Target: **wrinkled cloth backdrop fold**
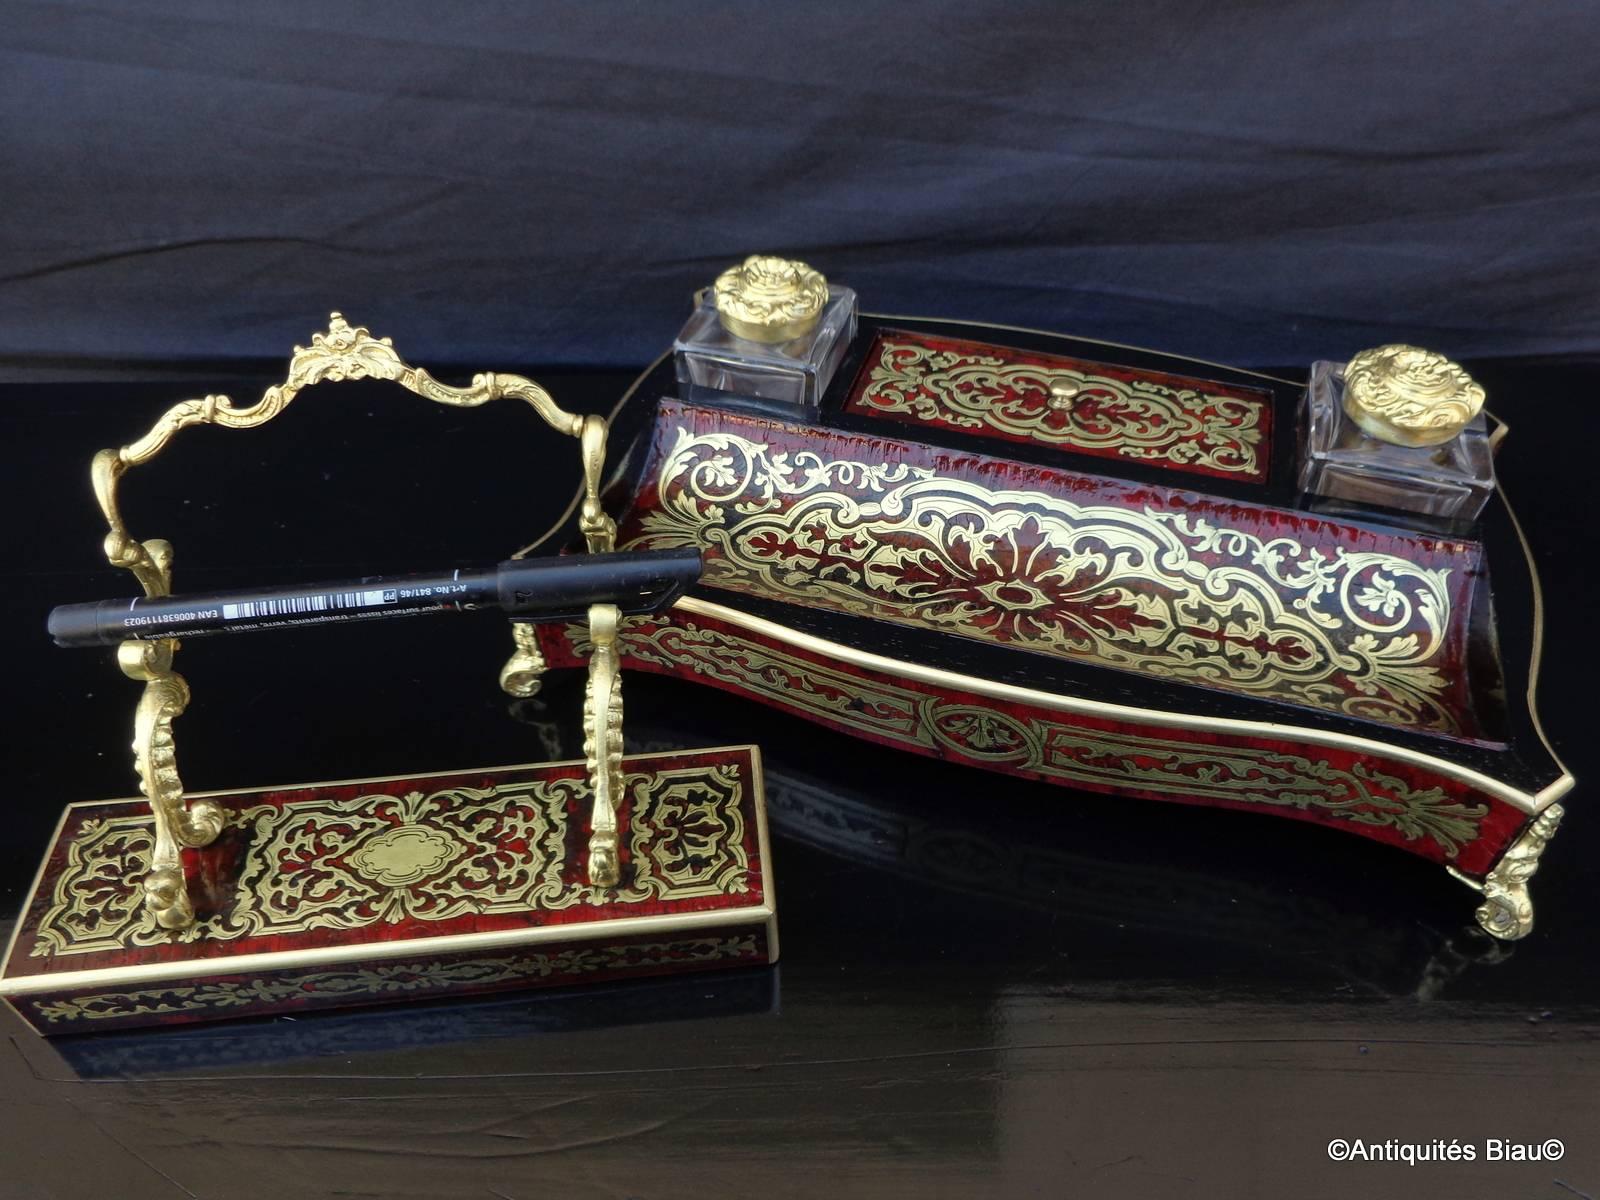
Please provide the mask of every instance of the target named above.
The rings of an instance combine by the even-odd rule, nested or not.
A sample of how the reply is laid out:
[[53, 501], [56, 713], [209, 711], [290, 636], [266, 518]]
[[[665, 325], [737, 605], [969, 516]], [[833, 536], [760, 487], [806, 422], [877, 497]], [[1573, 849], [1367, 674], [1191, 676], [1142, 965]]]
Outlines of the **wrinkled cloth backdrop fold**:
[[1040, 326], [1248, 365], [1307, 362], [1387, 340], [1414, 340], [1459, 357], [1586, 354], [1600, 350], [1600, 77], [1594, 72], [1600, 11], [1576, 0], [1231, 4], [1170, 0], [1068, 3], [434, 5], [103, 1], [99, 3], [0, 3], [0, 372], [76, 364], [139, 374], [149, 363], [281, 357], [338, 309], [399, 341], [413, 361], [619, 365], [646, 362], [668, 344], [697, 288], [747, 251], [770, 250], [803, 257], [860, 292], [864, 307]]

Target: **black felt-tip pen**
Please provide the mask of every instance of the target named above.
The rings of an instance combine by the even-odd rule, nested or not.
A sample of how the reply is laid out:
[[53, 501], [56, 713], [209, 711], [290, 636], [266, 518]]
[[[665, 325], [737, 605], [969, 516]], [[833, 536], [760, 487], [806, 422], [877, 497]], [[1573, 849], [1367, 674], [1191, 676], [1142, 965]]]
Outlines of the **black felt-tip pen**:
[[497, 608], [515, 620], [543, 622], [582, 618], [593, 604], [616, 604], [626, 616], [667, 609], [699, 576], [702, 564], [697, 550], [672, 550], [589, 554], [504, 562], [493, 568], [455, 570], [438, 574], [367, 578], [261, 589], [242, 589], [192, 595], [98, 601], [60, 606], [50, 612], [47, 628], [59, 646], [77, 647], [116, 644], [129, 639], [192, 638], [230, 633], [437, 612]]

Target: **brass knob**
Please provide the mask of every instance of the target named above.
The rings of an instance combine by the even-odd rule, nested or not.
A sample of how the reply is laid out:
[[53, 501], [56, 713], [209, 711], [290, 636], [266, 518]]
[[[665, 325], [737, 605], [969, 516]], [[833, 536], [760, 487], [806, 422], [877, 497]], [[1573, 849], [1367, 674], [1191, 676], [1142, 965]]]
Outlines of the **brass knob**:
[[1416, 447], [1436, 445], [1450, 440], [1478, 415], [1485, 401], [1485, 391], [1460, 365], [1435, 352], [1404, 344], [1390, 344], [1359, 352], [1345, 366], [1343, 407], [1347, 415], [1369, 435], [1395, 445]]
[[817, 325], [828, 302], [827, 279], [805, 263], [774, 256], [752, 255], [741, 264], [724, 271], [716, 281], [713, 295], [721, 324], [736, 336], [765, 344], [786, 342], [810, 332]]
[[1057, 382], [1050, 384], [1048, 391], [1049, 395], [1048, 406], [1053, 410], [1064, 412], [1070, 412], [1081, 389], [1078, 385], [1065, 382]]

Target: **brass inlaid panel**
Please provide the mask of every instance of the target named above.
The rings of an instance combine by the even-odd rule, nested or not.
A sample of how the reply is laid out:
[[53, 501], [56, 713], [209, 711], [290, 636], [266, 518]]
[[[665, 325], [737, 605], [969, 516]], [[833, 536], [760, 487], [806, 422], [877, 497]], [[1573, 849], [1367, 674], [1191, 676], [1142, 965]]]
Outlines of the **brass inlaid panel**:
[[749, 889], [743, 786], [737, 764], [715, 763], [628, 774], [632, 877], [621, 889], [576, 882], [566, 847], [567, 812], [587, 809], [590, 785], [582, 778], [522, 782], [484, 789], [464, 787], [246, 807], [237, 814], [251, 838], [228, 905], [179, 933], [161, 929], [143, 903], [138, 879], [155, 838], [147, 813], [81, 823], [39, 926], [31, 956], [82, 954], [179, 940], [203, 943], [420, 921], [438, 923], [461, 917], [560, 911], [571, 907], [742, 893]]
[[628, 548], [695, 546], [706, 551], [705, 583], [721, 588], [898, 622], [1067, 658], [1335, 711], [1343, 715], [1446, 732], [1458, 730], [1440, 654], [1451, 618], [1450, 568], [1419, 566], [1395, 554], [1310, 543], [1288, 533], [1271, 537], [1219, 523], [1195, 507], [1082, 503], [1043, 491], [993, 487], [907, 463], [838, 458], [722, 432], [697, 434], [680, 424], [655, 480], [656, 499], [644, 510]]
[[742, 784], [736, 765], [721, 764], [703, 769], [662, 773], [644, 789], [636, 776], [632, 781], [635, 807], [630, 846], [635, 875], [628, 886], [613, 891], [619, 899], [679, 899], [748, 893], [749, 861], [744, 847], [746, 830], [741, 810]]
[[646, 969], [678, 963], [753, 957], [757, 951], [755, 934], [691, 938], [648, 944], [564, 947], [547, 951], [442, 962], [427, 960], [372, 964], [253, 979], [179, 983], [124, 990], [112, 990], [38, 1003], [37, 1012], [46, 1022], [58, 1023], [183, 1014], [212, 1009], [219, 1014], [294, 1000], [333, 998], [348, 1003], [493, 987], [516, 982], [573, 978], [624, 969]]
[[971, 432], [983, 436], [1145, 462], [1182, 471], [1255, 480], [1265, 478], [1270, 396], [1179, 377], [1140, 373], [1092, 363], [954, 340], [891, 331], [879, 336], [848, 405], [850, 411]]
[[[694, 625], [661, 625], [643, 633], [643, 622], [626, 621], [625, 657], [665, 667], [686, 666], [698, 677], [782, 697], [786, 706], [831, 719], [848, 713], [854, 728], [898, 740], [915, 741], [922, 721], [919, 712], [923, 694], [881, 683], [864, 690], [858, 676], [810, 661], [804, 663], [780, 652], [769, 652], [758, 643]], [[565, 627], [568, 639], [579, 654], [591, 653], [586, 627], [574, 624]]]
[[[836, 676], [857, 702], [819, 707], [812, 703], [817, 679], [833, 674], [815, 662], [733, 632], [688, 622], [665, 624], [642, 618], [625, 632], [624, 657], [633, 662], [706, 676], [787, 707], [802, 706], [828, 722], [913, 748], [946, 749], [961, 758], [1074, 783], [1296, 810], [1367, 827], [1390, 829], [1409, 842], [1432, 839], [1449, 859], [1477, 837], [1488, 806], [1455, 801], [1441, 787], [1416, 788], [1391, 773], [1358, 762], [1343, 768], [1323, 758], [1252, 748], [1189, 747], [1175, 740], [1122, 731], [1080, 728], [1026, 712], [949, 699], [858, 674]], [[583, 628], [569, 625], [567, 634], [577, 652], [584, 653]], [[882, 721], [885, 712], [908, 714], [907, 722]]]

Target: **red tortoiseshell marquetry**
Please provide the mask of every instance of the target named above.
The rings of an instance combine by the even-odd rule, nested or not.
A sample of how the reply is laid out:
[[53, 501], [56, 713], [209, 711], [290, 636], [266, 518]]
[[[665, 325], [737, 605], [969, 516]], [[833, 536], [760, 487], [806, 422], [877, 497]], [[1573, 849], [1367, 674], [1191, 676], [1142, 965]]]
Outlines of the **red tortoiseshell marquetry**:
[[1494, 742], [1474, 699], [1467, 663], [1470, 611], [1482, 577], [1480, 545], [1336, 522], [1312, 514], [817, 426], [804, 426], [713, 408], [663, 400], [638, 493], [619, 530], [619, 545], [631, 548], [701, 547], [706, 587], [929, 630], [1032, 653], [1453, 738]]
[[[706, 561], [701, 591], [664, 615], [632, 622], [621, 642], [624, 666], [711, 684], [883, 746], [1104, 793], [1273, 813], [1358, 834], [1479, 876], [1527, 825], [1534, 797], [1460, 764], [1454, 743], [1502, 746], [1504, 718], [1491, 700], [1497, 672], [1480, 684], [1470, 676], [1484, 649], [1468, 643], [1473, 603], [1485, 583], [1480, 543], [1387, 528], [890, 437], [668, 399], [658, 403], [651, 442], [619, 531], [619, 547], [699, 547]], [[1016, 682], [1021, 660], [1007, 656], [1008, 685], [986, 679], [970, 652], [959, 670], [905, 657], [897, 626], [1038, 655], [1038, 683]], [[1142, 702], [1133, 677], [1229, 693], [1263, 703], [1223, 719], [1200, 690], [1186, 706]], [[587, 652], [581, 628], [540, 630], [551, 666], [578, 666]], [[1065, 683], [1053, 659], [1129, 676], [1088, 696]], [[809, 618], [803, 633], [785, 624], [782, 605], [841, 615], [849, 621]], [[1430, 735], [1436, 754], [1393, 740], [1391, 730]], [[780, 605], [741, 610], [742, 595]]]
[[[1134, 709], [1091, 713], [1038, 700], [1007, 699], [913, 677], [792, 642], [763, 627], [680, 606], [665, 616], [635, 619], [622, 642], [624, 668], [667, 674], [744, 696], [873, 743], [1003, 773], [1040, 779], [1097, 792], [1278, 814], [1354, 833], [1475, 874], [1486, 872], [1529, 819], [1528, 814], [1441, 762], [1425, 763], [1376, 743], [1352, 745], [1222, 726], [1181, 728]], [[580, 627], [540, 629], [543, 649], [553, 667], [580, 666], [587, 652]]]
[[1257, 482], [1267, 479], [1270, 460], [1273, 398], [1267, 390], [977, 342], [891, 329], [877, 334], [853, 384], [844, 411], [863, 416], [959, 432], [977, 438], [1032, 445], [1147, 465], [1170, 471]]
[[591, 886], [586, 872], [590, 792], [583, 763], [552, 764], [214, 795], [229, 820], [212, 846], [184, 853], [197, 924], [176, 934], [159, 928], [144, 906], [141, 882], [153, 843], [149, 805], [133, 800], [74, 805], [66, 813], [8, 952], [0, 992], [44, 1033], [74, 1032], [544, 986], [769, 961], [774, 951], [759, 763], [753, 748], [744, 747], [625, 758], [626, 787], [618, 810], [622, 877], [614, 889]]

